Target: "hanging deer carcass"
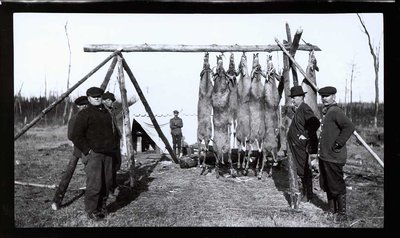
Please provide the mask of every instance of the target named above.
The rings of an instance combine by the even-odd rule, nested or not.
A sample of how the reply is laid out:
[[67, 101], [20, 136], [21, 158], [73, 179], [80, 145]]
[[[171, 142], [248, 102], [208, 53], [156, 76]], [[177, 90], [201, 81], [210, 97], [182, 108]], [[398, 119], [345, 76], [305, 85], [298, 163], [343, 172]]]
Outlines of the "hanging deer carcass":
[[235, 149], [237, 148], [236, 137], [237, 121], [238, 105], [238, 87], [237, 80], [238, 72], [235, 70], [234, 55], [232, 52], [230, 56], [229, 67], [226, 73], [228, 75], [229, 79], [229, 84], [230, 96], [229, 103], [231, 118], [231, 149]]
[[199, 96], [198, 103], [198, 114], [197, 112], [198, 122], [197, 136], [198, 140], [200, 146], [203, 141], [205, 146], [203, 151], [199, 148], [199, 158], [201, 158], [201, 154], [203, 154], [204, 158], [199, 166], [203, 168], [202, 175], [206, 168], [205, 162], [209, 148], [209, 143], [212, 137], [212, 121], [211, 117], [212, 113], [212, 108], [211, 99], [213, 87], [211, 79], [212, 73], [209, 62], [209, 53], [207, 52], [204, 56], [203, 68], [200, 74]]
[[[264, 93], [263, 84], [261, 79], [262, 75], [262, 70], [259, 61], [258, 52], [253, 55], [253, 65], [251, 75], [251, 79], [250, 100], [249, 104], [250, 108], [250, 131], [249, 142], [252, 147], [252, 151], [257, 151], [256, 158], [256, 166], [255, 175], [259, 167], [262, 149], [262, 145], [265, 134], [265, 129], [264, 106]], [[249, 164], [250, 160], [248, 159], [246, 163], [245, 174], [249, 173], [248, 172]]]
[[273, 163], [277, 161], [278, 141], [279, 130], [278, 125], [279, 96], [278, 90], [275, 79], [275, 69], [272, 63], [272, 56], [268, 54], [267, 59], [267, 68], [266, 77], [264, 85], [264, 107], [265, 133], [262, 146], [263, 152], [262, 166], [258, 175], [258, 178], [261, 179], [264, 168], [265, 162], [268, 162], [268, 176], [270, 177], [272, 174], [272, 169]]
[[[320, 110], [319, 112], [317, 101], [317, 91], [313, 87], [308, 81], [309, 80], [305, 79], [302, 82], [302, 88], [304, 92], [306, 92], [304, 99], [304, 102], [311, 107], [315, 115], [318, 119], [321, 119]], [[315, 57], [314, 51], [310, 51], [308, 64], [306, 70], [306, 74], [310, 80], [311, 80], [314, 85], [317, 85], [316, 80], [316, 71], [320, 71], [317, 65], [317, 61]]]
[[216, 72], [213, 76], [214, 78], [214, 82], [212, 96], [213, 118], [214, 135], [213, 136], [213, 146], [214, 152], [216, 159], [216, 163], [215, 167], [216, 177], [219, 178], [219, 163], [224, 164], [224, 155], [228, 153], [228, 162], [230, 166], [230, 174], [233, 175], [234, 173], [232, 167], [231, 153], [230, 140], [231, 130], [230, 132], [231, 122], [230, 106], [229, 101], [230, 97], [229, 82], [229, 78], [224, 70], [223, 65], [222, 56], [217, 56], [217, 61]]
[[[245, 168], [248, 156], [249, 150], [247, 142], [249, 138], [250, 134], [250, 97], [251, 81], [249, 73], [248, 74], [247, 58], [244, 51], [239, 65], [238, 96], [237, 121], [236, 134], [236, 140], [238, 141], [240, 148], [238, 148], [238, 161], [237, 168], [240, 169]], [[241, 155], [244, 154], [243, 164], [242, 166], [241, 159]]]

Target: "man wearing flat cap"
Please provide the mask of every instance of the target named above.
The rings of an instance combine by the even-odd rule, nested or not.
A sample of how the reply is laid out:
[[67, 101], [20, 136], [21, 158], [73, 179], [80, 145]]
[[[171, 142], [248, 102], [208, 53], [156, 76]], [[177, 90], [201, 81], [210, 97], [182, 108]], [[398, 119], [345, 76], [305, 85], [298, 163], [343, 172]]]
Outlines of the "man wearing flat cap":
[[335, 214], [334, 222], [344, 222], [347, 220], [346, 209], [346, 187], [343, 175], [343, 168], [346, 162], [347, 154], [346, 143], [352, 134], [355, 128], [353, 124], [343, 111], [337, 104], [335, 100], [337, 91], [335, 87], [329, 86], [318, 90], [323, 104], [321, 124], [321, 131], [319, 139], [318, 152], [320, 175], [320, 186], [322, 190], [326, 192], [329, 208], [328, 213]]
[[[118, 126], [115, 113], [114, 102], [116, 101], [115, 96], [113, 93], [106, 91], [102, 96], [103, 103], [105, 107], [109, 112], [112, 117], [113, 122], [114, 126], [117, 130], [118, 135], [120, 140], [122, 136]], [[117, 181], [116, 176], [117, 178], [117, 171], [119, 171], [121, 166], [121, 156], [120, 149], [115, 160], [113, 160], [113, 184], [111, 188], [110, 194], [113, 196], [117, 196], [118, 194], [118, 190]], [[119, 144], [119, 149], [120, 147], [120, 142]]]
[[[181, 155], [181, 148], [182, 132], [181, 128], [183, 127], [183, 121], [179, 116], [178, 117], [179, 113], [176, 109], [172, 112], [174, 113], [174, 117], [171, 119], [170, 120], [170, 126], [173, 144], [173, 149], [175, 154], [176, 153], [179, 158]], [[178, 148], [178, 152], [177, 150]]]
[[[82, 159], [82, 152], [74, 145], [73, 153], [70, 155], [69, 162], [67, 169], [63, 174], [63, 176], [53, 198], [52, 209], [54, 210], [58, 210], [60, 206], [71, 179], [77, 163], [80, 157]], [[74, 104], [78, 107], [78, 112], [71, 117], [68, 123], [67, 133], [68, 139], [72, 141], [72, 134], [73, 128], [75, 124], [77, 114], [85, 108], [89, 104], [87, 96], [81, 96], [74, 100]]]
[[312, 174], [311, 165], [309, 159], [309, 154], [316, 152], [310, 151], [311, 145], [317, 144], [317, 137], [316, 132], [320, 126], [320, 122], [309, 105], [304, 102], [304, 97], [305, 93], [301, 86], [293, 86], [290, 91], [290, 96], [295, 109], [295, 113], [289, 128], [287, 136], [287, 140], [294, 159], [294, 164], [296, 165], [297, 173], [301, 180], [302, 188], [302, 202], [309, 202], [313, 197]]
[[85, 209], [90, 219], [97, 221], [104, 218], [107, 214], [106, 204], [110, 189], [112, 185], [112, 162], [116, 157], [119, 150], [119, 138], [113, 123], [112, 117], [102, 103], [102, 96], [104, 92], [101, 88], [95, 87], [91, 87], [86, 92], [89, 103], [88, 107], [78, 113], [72, 135], [72, 140], [75, 146], [79, 148], [87, 159], [85, 170], [87, 178], [86, 183], [85, 200], [84, 198]]

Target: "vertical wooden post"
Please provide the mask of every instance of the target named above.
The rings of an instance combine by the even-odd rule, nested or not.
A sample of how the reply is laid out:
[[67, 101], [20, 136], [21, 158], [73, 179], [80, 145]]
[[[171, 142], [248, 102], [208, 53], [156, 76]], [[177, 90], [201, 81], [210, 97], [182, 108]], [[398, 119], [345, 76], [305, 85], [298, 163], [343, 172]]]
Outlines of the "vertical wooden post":
[[119, 54], [118, 57], [118, 75], [117, 77], [120, 88], [121, 96], [122, 107], [123, 117], [123, 125], [125, 133], [127, 150], [127, 154], [128, 160], [130, 163], [130, 186], [133, 187], [135, 183], [135, 163], [133, 149], [133, 143], [131, 127], [130, 122], [128, 105], [127, 98], [127, 93], [125, 85], [124, 74], [123, 69], [122, 58]]
[[[295, 41], [292, 41], [291, 32], [288, 22], [287, 24], [286, 22], [287, 43], [290, 45], [291, 45], [290, 52], [293, 57], [294, 57], [296, 51], [298, 47], [298, 40], [297, 43], [295, 38]], [[296, 86], [298, 85], [298, 80], [297, 73], [296, 69], [292, 66], [292, 62], [289, 61], [289, 66], [292, 70], [293, 85]], [[296, 34], [297, 36], [297, 33]], [[296, 36], [295, 37], [296, 39]]]
[[148, 103], [133, 74], [128, 65], [123, 57], [121, 57], [124, 68], [131, 80], [147, 112], [159, 136], [164, 143], [174, 162], [178, 165], [179, 161], [169, 143], [167, 139], [163, 133]]
[[285, 104], [282, 117], [283, 123], [283, 128], [281, 128], [281, 141], [282, 141], [281, 145], [285, 145], [284, 146], [287, 152], [288, 169], [289, 181], [289, 192], [291, 200], [291, 207], [297, 209], [298, 205], [298, 200], [297, 202], [298, 197], [298, 193], [297, 174], [296, 167], [293, 156], [291, 152], [290, 147], [287, 140], [287, 133], [293, 117], [294, 115], [293, 106], [291, 102], [291, 98], [289, 97], [290, 93], [290, 83], [289, 72], [291, 68], [289, 59], [287, 55], [283, 54], [283, 66], [284, 64], [283, 74], [284, 88], [283, 88], [285, 95]]

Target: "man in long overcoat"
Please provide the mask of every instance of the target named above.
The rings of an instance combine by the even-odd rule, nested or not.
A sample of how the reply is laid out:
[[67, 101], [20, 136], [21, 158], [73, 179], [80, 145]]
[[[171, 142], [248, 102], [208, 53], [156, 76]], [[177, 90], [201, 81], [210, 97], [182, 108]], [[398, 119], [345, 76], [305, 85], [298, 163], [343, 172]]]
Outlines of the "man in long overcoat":
[[309, 154], [315, 152], [317, 143], [317, 137], [316, 132], [320, 125], [320, 122], [309, 105], [304, 102], [304, 97], [305, 93], [301, 86], [295, 86], [290, 89], [291, 93], [290, 97], [292, 98], [295, 109], [295, 113], [290, 126], [287, 137], [288, 143], [293, 156], [297, 171], [297, 175], [301, 178], [303, 194], [302, 201], [309, 202], [313, 197], [312, 174], [311, 165], [309, 158]]

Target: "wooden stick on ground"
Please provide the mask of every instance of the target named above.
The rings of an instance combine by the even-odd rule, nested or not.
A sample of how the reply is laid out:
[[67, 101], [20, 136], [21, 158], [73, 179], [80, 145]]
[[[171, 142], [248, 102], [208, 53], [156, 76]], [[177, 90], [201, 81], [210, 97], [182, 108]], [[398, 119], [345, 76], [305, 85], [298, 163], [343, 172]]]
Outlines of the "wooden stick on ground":
[[14, 181], [14, 184], [26, 186], [31, 186], [38, 187], [49, 188], [54, 189], [58, 187], [55, 184], [51, 185], [40, 184], [36, 183], [24, 182], [18, 181]]

